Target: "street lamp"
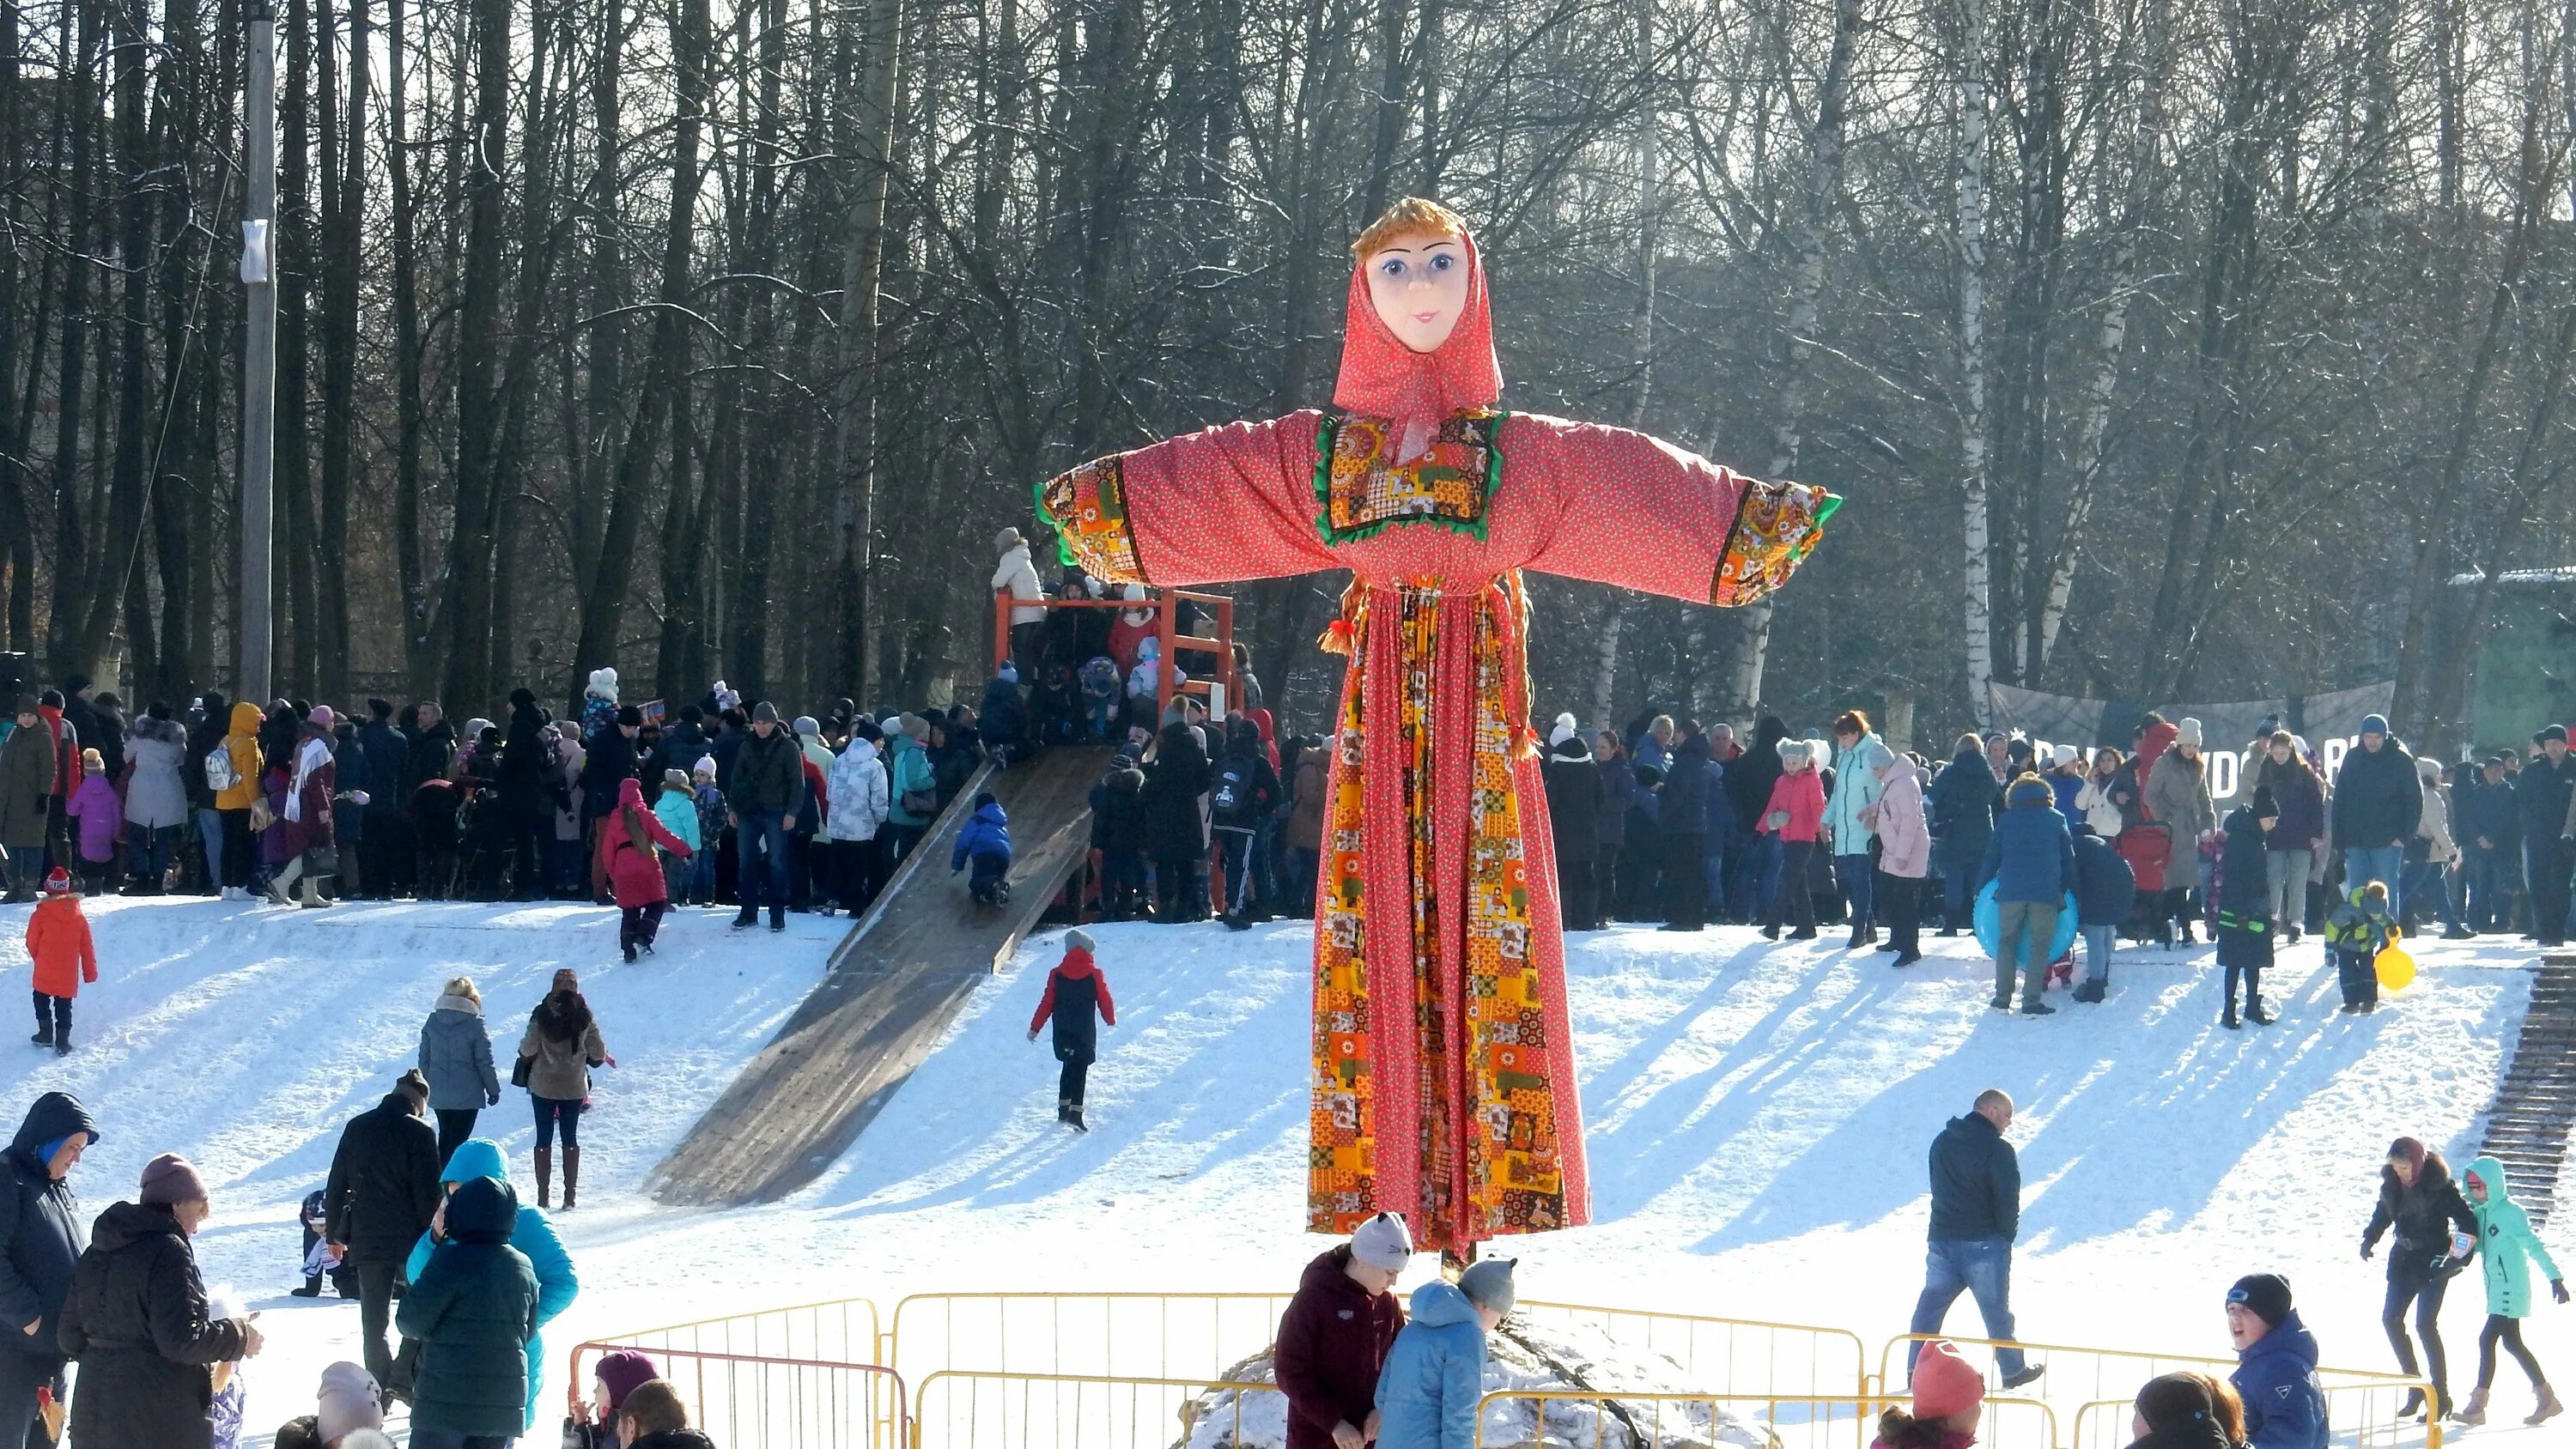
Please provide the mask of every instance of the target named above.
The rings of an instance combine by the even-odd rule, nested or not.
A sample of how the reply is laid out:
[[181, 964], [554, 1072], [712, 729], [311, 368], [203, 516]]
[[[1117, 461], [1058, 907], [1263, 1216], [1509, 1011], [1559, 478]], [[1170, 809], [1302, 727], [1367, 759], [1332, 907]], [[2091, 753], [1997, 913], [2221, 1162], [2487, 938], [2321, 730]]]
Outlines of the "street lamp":
[[246, 287], [242, 431], [240, 450], [240, 613], [237, 621], [238, 697], [252, 702], [270, 698], [273, 666], [272, 579], [274, 388], [276, 365], [276, 155], [275, 14], [273, 0], [248, 0], [246, 99], [248, 168], [240, 275]]

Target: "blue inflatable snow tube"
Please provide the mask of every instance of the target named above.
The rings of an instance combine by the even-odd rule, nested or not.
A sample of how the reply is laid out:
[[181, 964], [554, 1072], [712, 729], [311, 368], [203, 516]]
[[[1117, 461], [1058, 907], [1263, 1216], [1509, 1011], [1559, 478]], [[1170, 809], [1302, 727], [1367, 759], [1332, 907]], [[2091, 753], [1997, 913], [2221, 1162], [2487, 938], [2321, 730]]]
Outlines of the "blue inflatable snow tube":
[[[1999, 955], [2000, 912], [1997, 900], [1997, 882], [1990, 880], [1980, 890], [1975, 900], [1972, 919], [1975, 936], [1989, 958]], [[2055, 935], [2047, 958], [2053, 961], [2065, 955], [2071, 948], [2078, 933], [2077, 898], [2069, 891], [2058, 916]]]

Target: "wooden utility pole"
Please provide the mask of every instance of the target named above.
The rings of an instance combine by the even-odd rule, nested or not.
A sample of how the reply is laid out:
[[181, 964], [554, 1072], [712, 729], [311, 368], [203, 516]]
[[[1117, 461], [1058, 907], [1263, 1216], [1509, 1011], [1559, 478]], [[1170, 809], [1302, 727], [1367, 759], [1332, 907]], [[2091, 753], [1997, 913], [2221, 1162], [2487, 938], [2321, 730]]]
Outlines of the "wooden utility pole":
[[241, 549], [236, 647], [239, 669], [235, 685], [238, 699], [262, 704], [270, 697], [273, 649], [271, 560], [272, 556], [274, 397], [276, 362], [276, 155], [275, 18], [272, 0], [248, 0], [249, 40], [246, 58], [247, 191], [240, 276], [246, 285], [241, 462]]

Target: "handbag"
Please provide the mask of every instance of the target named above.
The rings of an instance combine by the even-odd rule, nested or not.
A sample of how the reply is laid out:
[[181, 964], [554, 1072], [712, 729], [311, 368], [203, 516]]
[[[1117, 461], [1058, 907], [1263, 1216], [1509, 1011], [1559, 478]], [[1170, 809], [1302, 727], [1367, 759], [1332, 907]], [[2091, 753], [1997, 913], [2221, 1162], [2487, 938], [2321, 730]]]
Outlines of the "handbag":
[[336, 847], [331, 845], [309, 847], [303, 854], [304, 872], [311, 876], [331, 876], [338, 874], [339, 868]]
[[524, 1088], [529, 1085], [533, 1061], [529, 1056], [521, 1055], [515, 1060], [510, 1079], [512, 1087]]
[[905, 790], [900, 797], [900, 806], [906, 813], [919, 817], [928, 817], [937, 814], [937, 804], [935, 790]]

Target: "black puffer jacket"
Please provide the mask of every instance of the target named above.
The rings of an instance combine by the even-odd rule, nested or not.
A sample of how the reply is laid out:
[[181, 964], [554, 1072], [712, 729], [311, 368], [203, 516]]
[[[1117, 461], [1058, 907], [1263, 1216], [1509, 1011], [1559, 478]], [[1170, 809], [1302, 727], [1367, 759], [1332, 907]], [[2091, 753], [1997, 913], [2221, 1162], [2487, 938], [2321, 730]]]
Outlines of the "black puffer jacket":
[[499, 1439], [517, 1438], [526, 1431], [528, 1407], [527, 1343], [537, 1329], [538, 1284], [529, 1260], [508, 1243], [519, 1214], [515, 1194], [507, 1182], [477, 1177], [459, 1186], [447, 1201], [443, 1225], [450, 1245], [436, 1252], [403, 1299], [396, 1321], [402, 1335], [423, 1343], [412, 1405], [412, 1428]]
[[1555, 853], [1561, 868], [1569, 861], [1588, 864], [1599, 854], [1603, 797], [1601, 771], [1579, 734], [1551, 747], [1544, 765], [1544, 785]]
[[431, 1220], [439, 1202], [439, 1164], [436, 1130], [411, 1110], [409, 1097], [398, 1090], [346, 1124], [325, 1185], [329, 1239], [346, 1247], [348, 1263], [403, 1263]]
[[2345, 756], [2336, 779], [2330, 808], [2335, 849], [2372, 849], [2399, 846], [2413, 839], [2423, 810], [2423, 790], [2415, 759], [2393, 735], [2376, 752], [2357, 747]]
[[1111, 772], [1090, 792], [1093, 815], [1091, 844], [1105, 853], [1143, 853], [1147, 845], [1148, 829], [1144, 792], [1146, 776], [1132, 767]]
[[1758, 721], [1752, 741], [1735, 760], [1727, 765], [1720, 783], [1727, 794], [1733, 817], [1741, 829], [1751, 829], [1767, 810], [1772, 790], [1784, 770], [1777, 747], [1787, 734], [1786, 726], [1777, 716], [1764, 716]]
[[2388, 1251], [2386, 1271], [2391, 1282], [2420, 1285], [2458, 1272], [2459, 1263], [2447, 1263], [2453, 1229], [2478, 1237], [2477, 1220], [2439, 1152], [2427, 1152], [2412, 1186], [2401, 1185], [2393, 1168], [2383, 1164], [2379, 1197], [2362, 1242], [2368, 1253], [2393, 1226], [2396, 1238]]
[[1162, 861], [1188, 860], [1206, 856], [1209, 844], [1200, 800], [1210, 787], [1211, 767], [1195, 733], [1186, 726], [1176, 724], [1165, 728], [1143, 792], [1148, 822], [1147, 847], [1152, 858]]
[[408, 737], [405, 776], [406, 794], [414, 792], [427, 780], [448, 778], [454, 766], [457, 748], [455, 727], [442, 717], [435, 725], [426, 730], [417, 730]]
[[772, 727], [765, 739], [756, 728], [744, 735], [736, 758], [730, 784], [724, 790], [729, 807], [743, 816], [758, 811], [783, 815], [796, 809], [803, 793], [802, 754], [793, 736], [781, 725]]
[[1670, 770], [1662, 787], [1659, 816], [1665, 835], [1706, 834], [1709, 796], [1713, 788], [1712, 777], [1716, 768], [1711, 762], [1709, 744], [1704, 736], [1694, 736], [1674, 746]]
[[59, 1346], [80, 1365], [70, 1416], [71, 1437], [83, 1449], [208, 1449], [211, 1443], [212, 1364], [241, 1359], [246, 1343], [241, 1321], [213, 1318], [190, 1243], [170, 1210], [120, 1201], [98, 1217], [91, 1246], [80, 1261], [59, 1327]]
[[[98, 1131], [86, 1110], [69, 1094], [48, 1091], [33, 1103], [0, 1164], [0, 1342], [17, 1351], [58, 1364], [54, 1349], [60, 1313], [78, 1261], [89, 1239], [70, 1183], [50, 1178], [46, 1150], [78, 1131], [96, 1142]], [[20, 1333], [29, 1323], [39, 1324], [35, 1335]]]

